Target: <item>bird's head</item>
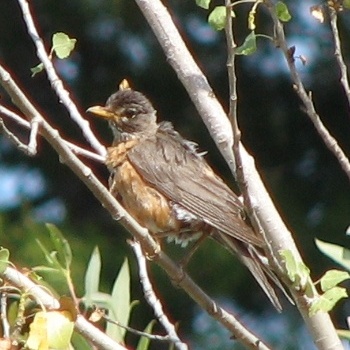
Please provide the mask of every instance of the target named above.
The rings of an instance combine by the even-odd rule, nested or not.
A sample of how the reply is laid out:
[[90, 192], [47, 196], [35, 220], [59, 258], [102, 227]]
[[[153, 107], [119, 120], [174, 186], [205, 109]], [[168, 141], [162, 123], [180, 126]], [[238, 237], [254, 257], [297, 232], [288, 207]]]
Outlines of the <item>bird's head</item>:
[[105, 106], [96, 106], [90, 107], [87, 111], [108, 121], [113, 131], [115, 137], [120, 138], [120, 137], [127, 138], [138, 137], [151, 134], [155, 132], [157, 128], [156, 117], [156, 111], [149, 100], [141, 93], [130, 88], [126, 80], [123, 80], [118, 91], [110, 96], [107, 101]]

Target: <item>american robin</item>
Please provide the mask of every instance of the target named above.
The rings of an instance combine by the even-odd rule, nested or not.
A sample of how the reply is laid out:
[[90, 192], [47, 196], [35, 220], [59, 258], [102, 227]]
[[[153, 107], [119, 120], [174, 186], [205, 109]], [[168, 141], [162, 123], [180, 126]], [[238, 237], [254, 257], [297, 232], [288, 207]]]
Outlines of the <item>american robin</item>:
[[245, 219], [244, 208], [237, 196], [212, 169], [198, 151], [196, 144], [183, 138], [173, 127], [171, 123], [166, 121], [157, 123], [157, 113], [151, 103], [142, 93], [132, 90], [125, 80], [121, 83], [119, 91], [111, 95], [104, 106], [93, 106], [86, 111], [108, 120], [114, 136], [113, 145], [108, 148], [106, 162], [111, 174], [109, 183], [110, 191], [121, 203], [130, 214], [155, 237], [166, 237], [184, 246], [189, 242], [206, 236], [210, 236], [232, 252], [246, 265], [276, 308], [281, 311], [281, 305], [270, 280], [280, 287], [279, 281], [269, 267], [264, 253], [265, 243], [262, 237], [258, 236]]

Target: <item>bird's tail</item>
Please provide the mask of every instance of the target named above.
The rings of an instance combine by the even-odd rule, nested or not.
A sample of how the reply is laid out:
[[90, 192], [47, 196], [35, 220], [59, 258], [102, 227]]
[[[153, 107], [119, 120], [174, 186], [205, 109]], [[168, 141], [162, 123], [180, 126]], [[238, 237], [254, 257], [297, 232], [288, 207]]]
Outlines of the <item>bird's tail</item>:
[[212, 237], [236, 256], [245, 264], [259, 284], [275, 308], [280, 312], [282, 311], [282, 307], [274, 287], [278, 286], [282, 291], [290, 299], [282, 285], [267, 263], [267, 258], [262, 255], [255, 246], [241, 242], [234, 238], [220, 232], [216, 232]]

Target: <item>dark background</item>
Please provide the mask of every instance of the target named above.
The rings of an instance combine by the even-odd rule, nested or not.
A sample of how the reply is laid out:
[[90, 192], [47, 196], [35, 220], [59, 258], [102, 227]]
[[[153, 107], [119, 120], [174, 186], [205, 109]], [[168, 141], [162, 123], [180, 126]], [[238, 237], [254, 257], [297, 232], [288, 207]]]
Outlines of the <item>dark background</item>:
[[[293, 233], [299, 248], [315, 279], [334, 265], [315, 248], [314, 237], [348, 246], [345, 231], [350, 222], [349, 183], [336, 160], [325, 147], [307, 118], [295, 93], [282, 55], [270, 40], [260, 38], [258, 42], [258, 52], [249, 57], [237, 57], [239, 121], [244, 144], [255, 158], [257, 166], [282, 216]], [[90, 106], [104, 103], [123, 78], [128, 78], [135, 89], [142, 91], [153, 101], [161, 119], [171, 120], [184, 136], [199, 143], [201, 150], [208, 150], [208, 162], [234, 187], [230, 174], [184, 89], [169, 65], [149, 26], [134, 1], [86, 0], [33, 0], [30, 4], [36, 24], [48, 50], [54, 33], [63, 31], [78, 41], [71, 58], [61, 61], [55, 60], [56, 67], [82, 113]], [[125, 255], [130, 258], [133, 275], [133, 298], [141, 300], [141, 305], [135, 308], [131, 324], [142, 329], [153, 316], [143, 299], [132, 254], [125, 241], [129, 236], [105, 211], [73, 173], [58, 161], [57, 156], [42, 139], [39, 143], [39, 154], [31, 159], [18, 152], [5, 138], [0, 138], [0, 193], [1, 245], [10, 249], [13, 261], [20, 266], [35, 266], [43, 261], [35, 241], [36, 236], [45, 241], [47, 234], [42, 222], [55, 222], [71, 243], [75, 257], [73, 271], [78, 291], [82, 295], [83, 276], [86, 264], [94, 246], [99, 245], [103, 259], [103, 289], [108, 291]], [[307, 57], [307, 65], [297, 64], [307, 89], [312, 91], [316, 108], [325, 124], [348, 155], [350, 144], [349, 108], [339, 82], [339, 70], [336, 64], [329, 24], [320, 24], [309, 15], [308, 1], [291, 1], [289, 7], [293, 18], [285, 27], [289, 45], [296, 45], [296, 54]], [[283, 331], [305, 333], [299, 328], [302, 323], [293, 308], [286, 303], [286, 316], [278, 316], [271, 308], [262, 292], [245, 269], [220, 247], [211, 242], [205, 242], [188, 267], [191, 274], [209, 294], [242, 315], [252, 315], [248, 321], [257, 332], [272, 334], [283, 324]], [[0, 59], [35, 104], [64, 137], [85, 147], [89, 147], [53, 94], [44, 72], [31, 79], [30, 68], [38, 64], [34, 46], [27, 33], [17, 1], [0, 1]], [[224, 107], [228, 105], [228, 83], [226, 71], [226, 51], [224, 34], [215, 32], [206, 24], [207, 12], [189, 1], [164, 1], [169, 8], [181, 33]], [[156, 266], [151, 266], [152, 276], [166, 311], [172, 320], [180, 322], [180, 332], [195, 347], [224, 349], [223, 338], [232, 347], [228, 334], [222, 335], [216, 325], [207, 319], [181, 290], [174, 288], [169, 280]], [[247, 6], [243, 5], [236, 14], [237, 43], [242, 43], [247, 33]], [[338, 17], [346, 63], [349, 55], [349, 14], [344, 12]], [[272, 24], [266, 12], [259, 9], [257, 19], [257, 32], [272, 36]], [[112, 138], [106, 124], [87, 116], [101, 141], [107, 145]], [[346, 303], [341, 302], [335, 315], [338, 326], [344, 326], [343, 320], [348, 314]], [[105, 184], [109, 175], [104, 166], [87, 161]], [[176, 247], [168, 245], [164, 248], [175, 258], [184, 254]], [[287, 341], [279, 330], [277, 340], [271, 334], [271, 342], [277, 344], [282, 340], [287, 349]], [[8, 96], [0, 90], [2, 103], [11, 106]], [[271, 329], [261, 328], [260, 316], [265, 326], [271, 319]], [[290, 348], [299, 348], [292, 338]], [[28, 135], [22, 130], [17, 131], [25, 139]]]

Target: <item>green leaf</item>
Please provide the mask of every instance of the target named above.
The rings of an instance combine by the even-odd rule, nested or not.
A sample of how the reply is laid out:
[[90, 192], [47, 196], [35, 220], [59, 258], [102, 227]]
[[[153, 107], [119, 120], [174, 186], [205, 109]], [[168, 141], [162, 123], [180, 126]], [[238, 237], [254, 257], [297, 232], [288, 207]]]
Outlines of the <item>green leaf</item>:
[[9, 258], [10, 254], [8, 249], [0, 247], [0, 274], [1, 274], [5, 271], [8, 266], [9, 262]]
[[89, 307], [92, 303], [92, 296], [93, 294], [98, 292], [99, 290], [100, 277], [101, 267], [101, 258], [98, 247], [95, 247], [92, 253], [90, 260], [88, 264], [87, 270], [85, 274], [85, 294], [84, 299], [86, 299], [86, 302]]
[[309, 311], [309, 315], [310, 317], [314, 316], [317, 312], [328, 312], [332, 310], [338, 301], [348, 296], [345, 288], [339, 287], [335, 287], [333, 288], [328, 290], [322, 295], [314, 302], [312, 304]]
[[72, 252], [69, 244], [61, 232], [55, 225], [51, 224], [46, 224], [47, 229], [48, 228], [50, 235], [51, 240], [53, 244], [58, 255], [58, 259], [62, 261], [62, 266], [67, 269], [70, 267], [72, 260]]
[[238, 55], [249, 55], [253, 54], [256, 50], [257, 49], [256, 44], [256, 36], [254, 31], [252, 31], [245, 39], [244, 43], [240, 46], [235, 49], [235, 53]]
[[44, 66], [43, 63], [38, 64], [37, 66], [33, 67], [30, 69], [32, 74], [31, 73], [31, 77], [33, 77], [37, 74], [43, 71], [44, 70]]
[[73, 38], [69, 38], [67, 34], [60, 32], [53, 34], [52, 41], [52, 49], [56, 54], [58, 58], [63, 59], [68, 57], [75, 46], [77, 40]]
[[224, 6], [218, 6], [213, 9], [213, 11], [209, 14], [208, 21], [208, 22], [212, 28], [218, 31], [219, 31], [225, 28], [226, 22], [226, 7]]
[[350, 9], [350, 0], [343, 0], [343, 4], [344, 8]]
[[280, 1], [276, 3], [275, 8], [277, 16], [282, 22], [288, 22], [291, 18], [287, 5], [281, 1]]
[[205, 9], [209, 9], [210, 4], [211, 0], [196, 0], [196, 5], [200, 7]]
[[309, 277], [310, 271], [304, 263], [296, 260], [294, 256], [290, 250], [281, 250], [280, 253], [284, 260], [289, 279], [290, 279], [294, 286], [305, 291], [306, 294], [311, 298], [314, 294], [315, 289]]
[[[143, 336], [142, 336], [139, 341], [136, 350], [148, 350], [150, 343], [150, 338]], [[156, 323], [156, 321], [152, 319], [144, 330], [144, 332], [148, 334], [152, 334], [153, 327]]]
[[333, 269], [328, 271], [324, 274], [320, 280], [321, 286], [322, 291], [326, 291], [334, 287], [340, 283], [348, 279], [350, 279], [350, 274], [347, 272]]
[[[130, 274], [128, 261], [126, 258], [119, 272], [113, 287], [112, 294], [113, 305], [112, 306], [111, 312], [109, 315], [113, 320], [117, 321], [121, 324], [127, 326], [129, 322], [130, 313], [131, 309], [130, 300]], [[119, 342], [123, 342], [126, 330], [112, 323], [107, 323], [106, 334], [116, 341]]]
[[316, 245], [321, 252], [345, 268], [346, 270], [350, 271], [350, 250], [347, 249], [341, 246], [321, 241], [322, 240], [315, 239], [315, 241]]

